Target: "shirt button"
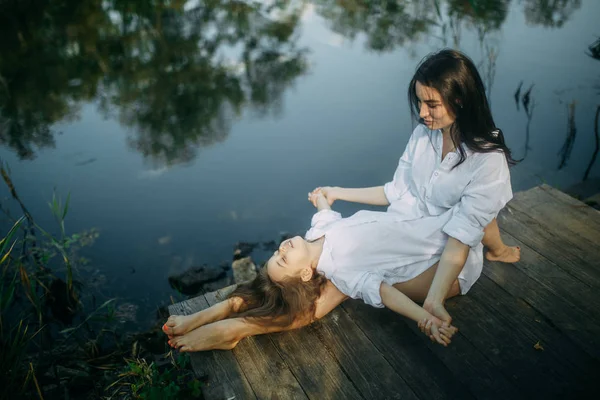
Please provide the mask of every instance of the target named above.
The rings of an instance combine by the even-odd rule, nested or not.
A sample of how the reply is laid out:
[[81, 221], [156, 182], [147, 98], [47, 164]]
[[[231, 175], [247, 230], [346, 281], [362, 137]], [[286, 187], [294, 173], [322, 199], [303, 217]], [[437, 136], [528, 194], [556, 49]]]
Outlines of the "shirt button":
[[438, 172], [434, 172], [434, 176], [438, 176], [440, 174]]

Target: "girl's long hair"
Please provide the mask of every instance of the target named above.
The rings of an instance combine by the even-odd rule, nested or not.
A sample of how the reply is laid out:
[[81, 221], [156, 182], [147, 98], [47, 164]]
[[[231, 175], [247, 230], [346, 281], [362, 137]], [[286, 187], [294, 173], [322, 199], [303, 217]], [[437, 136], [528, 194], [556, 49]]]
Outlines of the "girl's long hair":
[[257, 277], [252, 281], [240, 284], [228, 297], [232, 299], [236, 297], [242, 299], [242, 305], [234, 317], [252, 318], [256, 323], [263, 325], [274, 325], [286, 328], [296, 321], [307, 318], [310, 323], [315, 319], [316, 302], [328, 280], [323, 275], [315, 273], [312, 279], [306, 282], [299, 278], [287, 278], [280, 282], [275, 282], [269, 278], [266, 267], [262, 267], [259, 271]]
[[455, 118], [450, 131], [454, 146], [458, 151], [460, 157], [454, 168], [464, 162], [467, 154], [460, 144], [463, 143], [474, 152], [484, 152], [502, 151], [510, 165], [516, 163], [505, 143], [503, 132], [495, 125], [486, 95], [483, 82], [472, 60], [465, 55], [455, 50], [445, 49], [436, 53], [430, 54], [421, 61], [409, 85], [408, 94], [409, 102], [413, 116], [422, 123], [419, 114], [419, 102], [416, 92], [416, 83], [436, 89], [440, 94], [445, 107]]

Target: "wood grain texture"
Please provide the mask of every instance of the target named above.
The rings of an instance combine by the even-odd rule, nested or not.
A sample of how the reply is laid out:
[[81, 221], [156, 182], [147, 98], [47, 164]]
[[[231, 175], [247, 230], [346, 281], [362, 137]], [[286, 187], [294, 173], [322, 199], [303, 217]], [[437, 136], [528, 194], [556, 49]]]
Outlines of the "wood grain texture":
[[363, 398], [343, 369], [321, 341], [315, 331], [316, 326], [309, 326], [293, 331], [271, 334], [270, 337], [277, 348], [281, 357], [285, 359], [289, 367], [309, 398], [317, 400], [326, 399], [359, 399]]
[[343, 307], [364, 333], [408, 384], [419, 397], [425, 399], [469, 399], [473, 398], [469, 388], [462, 385], [455, 375], [426, 347], [423, 341], [422, 334], [416, 334], [406, 324], [404, 318], [387, 309], [375, 309], [359, 301], [345, 301]]
[[[191, 353], [191, 363], [197, 377], [204, 381], [203, 389], [203, 395], [206, 400], [221, 400], [234, 398], [243, 399], [255, 399], [256, 397], [249, 383], [245, 377], [244, 373], [235, 356], [231, 351], [217, 351]], [[180, 303], [169, 306], [169, 310], [170, 314], [187, 315], [208, 308], [209, 305], [203, 295]]]
[[[586, 393], [582, 385], [590, 380], [588, 373], [591, 366], [597, 365], [590, 356], [572, 343], [570, 339], [554, 328], [540, 314], [536, 314], [526, 303], [513, 297], [484, 275], [465, 297], [460, 299], [460, 307], [448, 308], [463, 336], [489, 358], [508, 379], [530, 398], [550, 398], [554, 397], [565, 398], [571, 395]], [[536, 350], [534, 346], [539, 342], [546, 350]]]
[[[267, 335], [245, 338], [233, 349], [232, 353], [237, 360], [258, 399], [307, 399], [306, 395], [298, 382]], [[209, 305], [214, 305], [221, 299], [225, 299], [231, 288], [226, 288], [217, 292], [207, 293], [205, 297]]]
[[553, 289], [534, 281], [513, 265], [507, 264], [490, 263], [486, 262], [484, 266], [484, 274], [514, 297], [521, 299], [546, 317], [551, 323], [593, 357], [600, 358], [600, 348], [598, 339], [600, 338], [600, 325], [597, 319], [592, 318], [582, 310], [571, 305], [555, 293]]
[[600, 268], [597, 258], [593, 258], [580, 246], [564, 239], [553, 230], [549, 229], [526, 214], [515, 209], [511, 205], [501, 212], [498, 218], [498, 223], [501, 231], [508, 233], [537, 252], [553, 262], [568, 273], [581, 281], [592, 285], [600, 289]]
[[342, 308], [338, 307], [317, 325], [316, 333], [341, 366], [345, 372], [365, 399], [404, 399], [409, 400], [418, 398], [404, 380], [394, 369], [360, 329], [356, 325]]

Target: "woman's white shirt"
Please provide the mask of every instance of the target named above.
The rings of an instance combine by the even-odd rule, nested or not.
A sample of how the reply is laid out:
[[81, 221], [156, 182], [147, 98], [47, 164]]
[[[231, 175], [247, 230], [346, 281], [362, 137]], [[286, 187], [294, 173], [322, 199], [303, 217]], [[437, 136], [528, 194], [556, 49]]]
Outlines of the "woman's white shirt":
[[462, 145], [467, 157], [463, 163], [453, 169], [459, 158], [457, 151], [449, 152], [442, 161], [443, 138], [440, 130], [429, 131], [424, 125], [418, 125], [414, 131], [400, 160], [392, 181], [384, 185], [385, 194], [390, 204], [388, 211], [404, 215], [409, 219], [416, 219], [425, 216], [433, 216], [443, 214], [452, 208], [453, 216], [443, 228], [444, 232], [473, 248], [481, 241], [484, 229], [512, 197], [510, 174], [506, 158], [502, 152], [477, 153]]
[[512, 197], [508, 166], [503, 152], [475, 153], [464, 147], [467, 157], [462, 164], [452, 169], [460, 157], [454, 151], [441, 160], [442, 138], [441, 131], [431, 131], [421, 124], [414, 131], [400, 160], [392, 180], [384, 185], [385, 194], [390, 204], [386, 212], [361, 211], [348, 218], [342, 218], [338, 212], [324, 210], [315, 214], [306, 237], [309, 241], [325, 235], [324, 249], [317, 268], [345, 294], [354, 298], [359, 298], [376, 307], [382, 307], [379, 291], [382, 281], [392, 285], [416, 277], [438, 261], [449, 235], [471, 247], [465, 266], [458, 277], [462, 294], [466, 293], [481, 274], [483, 255], [481, 242], [484, 227], [491, 221]]

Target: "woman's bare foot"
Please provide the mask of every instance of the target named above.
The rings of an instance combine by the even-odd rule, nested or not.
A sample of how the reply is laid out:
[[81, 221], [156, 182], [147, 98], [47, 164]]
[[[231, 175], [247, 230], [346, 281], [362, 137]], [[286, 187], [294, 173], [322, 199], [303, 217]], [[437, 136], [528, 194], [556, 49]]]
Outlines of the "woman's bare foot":
[[176, 336], [183, 335], [203, 325], [201, 318], [200, 319], [198, 313], [188, 315], [173, 315], [168, 318], [167, 322], [163, 325], [162, 330], [170, 339]]
[[224, 320], [196, 328], [182, 335], [171, 338], [168, 342], [170, 346], [183, 352], [192, 352], [218, 349], [223, 350], [228, 350], [232, 349], [236, 346], [240, 339], [234, 339], [227, 336], [227, 325], [230, 320]]
[[490, 249], [486, 252], [485, 257], [490, 261], [497, 261], [507, 263], [514, 263], [520, 261], [520, 250], [521, 250], [519, 246], [508, 246], [504, 245], [504, 246], [500, 248], [493, 251]]

